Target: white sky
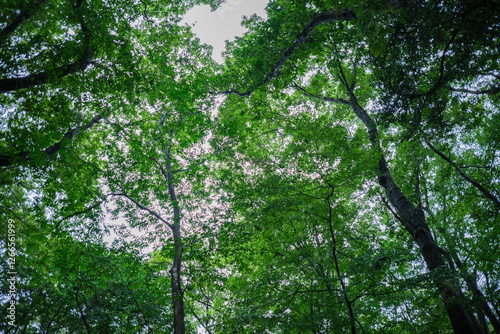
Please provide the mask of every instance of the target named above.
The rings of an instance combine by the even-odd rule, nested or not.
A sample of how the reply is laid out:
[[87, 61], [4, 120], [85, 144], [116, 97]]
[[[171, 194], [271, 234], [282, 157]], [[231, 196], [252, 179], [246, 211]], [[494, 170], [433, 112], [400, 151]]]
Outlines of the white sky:
[[200, 39], [202, 43], [213, 45], [213, 59], [222, 64], [221, 52], [225, 50], [225, 40], [233, 41], [235, 36], [242, 36], [246, 29], [241, 26], [242, 16], [245, 15], [249, 17], [255, 13], [264, 18], [266, 17], [265, 8], [270, 0], [228, 0], [213, 13], [208, 5], [197, 6], [188, 12], [183, 22], [193, 25], [192, 30]]

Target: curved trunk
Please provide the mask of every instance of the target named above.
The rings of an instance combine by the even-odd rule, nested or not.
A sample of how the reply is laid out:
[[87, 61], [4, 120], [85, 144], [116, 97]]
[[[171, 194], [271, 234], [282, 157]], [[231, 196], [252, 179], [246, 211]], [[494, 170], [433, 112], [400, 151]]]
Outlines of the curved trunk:
[[[384, 188], [387, 197], [401, 219], [400, 220], [407, 231], [411, 235], [418, 246], [421, 252], [428, 269], [432, 271], [446, 264], [442, 256], [441, 249], [437, 244], [432, 235], [426, 221], [424, 212], [422, 208], [414, 206], [402, 192], [393, 179], [384, 156], [382, 155], [379, 161], [379, 184]], [[467, 302], [464, 297], [459, 284], [456, 280], [436, 282], [455, 334], [477, 334], [481, 333], [480, 325], [474, 315], [468, 311], [465, 306]], [[376, 148], [380, 147], [377, 137], [377, 128], [375, 123], [364, 109], [360, 107], [356, 100], [352, 98], [349, 104], [356, 115], [365, 125], [368, 131], [371, 143]]]

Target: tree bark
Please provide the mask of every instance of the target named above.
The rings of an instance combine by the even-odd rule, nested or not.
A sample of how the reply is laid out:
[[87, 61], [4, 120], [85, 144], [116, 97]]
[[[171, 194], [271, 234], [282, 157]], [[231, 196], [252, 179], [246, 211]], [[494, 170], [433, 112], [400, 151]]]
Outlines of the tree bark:
[[172, 178], [172, 169], [170, 160], [167, 160], [167, 170], [169, 195], [174, 208], [174, 222], [172, 230], [174, 239], [174, 257], [172, 267], [170, 272], [171, 274], [171, 280], [174, 314], [174, 334], [184, 334], [185, 332], [183, 296], [181, 274], [182, 245], [181, 230], [180, 221], [181, 223], [181, 211], [179, 207], [174, 185]]

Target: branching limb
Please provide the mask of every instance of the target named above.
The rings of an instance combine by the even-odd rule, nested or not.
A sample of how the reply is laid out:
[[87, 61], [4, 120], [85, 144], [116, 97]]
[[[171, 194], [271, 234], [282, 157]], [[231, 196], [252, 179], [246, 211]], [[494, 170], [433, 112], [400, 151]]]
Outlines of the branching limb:
[[458, 165], [454, 162], [448, 157], [437, 149], [426, 139], [425, 142], [429, 148], [444, 160], [450, 164], [459, 174], [462, 178], [475, 187], [489, 199], [492, 200], [495, 205], [500, 209], [500, 200], [491, 193], [480, 184], [476, 181], [465, 174]]
[[304, 96], [312, 97], [313, 98], [323, 100], [323, 101], [345, 105], [350, 105], [350, 102], [346, 100], [338, 98], [327, 97], [313, 94], [308, 92], [303, 88], [297, 84], [295, 82], [292, 86], [292, 87], [299, 91], [301, 91]]
[[62, 222], [73, 217], [89, 212], [101, 205], [102, 203], [106, 201], [107, 197], [111, 196], [110, 195], [106, 195], [102, 200], [95, 204], [83, 210], [73, 213], [62, 218], [56, 223], [55, 228], [57, 230]]
[[381, 198], [382, 201], [387, 208], [396, 219], [404, 225], [405, 225], [405, 222], [403, 220], [392, 208], [382, 194], [379, 191], [379, 194]]
[[109, 195], [113, 196], [117, 196], [126, 198], [136, 205], [138, 208], [142, 210], [147, 212], [162, 222], [172, 229], [173, 229], [173, 225], [164, 219], [156, 212], [144, 206], [125, 193], [114, 193]]
[[223, 149], [223, 146], [218, 149], [218, 150], [214, 152], [204, 159], [200, 161], [193, 166], [186, 168], [178, 170], [173, 170], [172, 173], [173, 174], [180, 172], [184, 172], [192, 170], [194, 167], [199, 166], [203, 164], [209, 160]]
[[235, 90], [222, 91], [220, 94], [228, 95], [233, 94], [243, 97], [248, 97], [258, 88], [270, 82], [274, 78], [278, 76], [283, 65], [292, 57], [294, 53], [300, 46], [304, 44], [314, 29], [318, 26], [325, 23], [336, 21], [350, 21], [356, 18], [356, 16], [353, 10], [341, 8], [341, 9], [330, 10], [320, 13], [313, 14], [313, 16], [297, 36], [291, 46], [286, 50], [283, 53], [279, 60], [272, 66], [270, 71], [262, 83], [260, 83], [253, 89], [246, 92], [242, 92]]
[[[85, 131], [92, 127], [103, 119], [102, 115], [97, 115], [88, 123], [82, 126], [81, 121], [78, 126], [70, 130], [64, 134], [63, 138], [56, 143], [50, 146], [43, 150], [46, 158], [50, 157], [59, 151], [63, 146], [65, 142], [71, 140], [80, 133]], [[13, 155], [6, 154], [0, 155], [0, 167], [7, 167], [15, 164], [17, 160], [31, 161], [35, 158], [32, 157], [34, 152], [23, 152]]]
[[450, 253], [442, 248], [440, 247], [438, 247], [439, 252], [444, 255], [447, 260], [450, 267], [454, 272], [455, 268], [455, 267], [453, 259]]
[[28, 20], [35, 11], [36, 8], [41, 6], [46, 0], [38, 0], [21, 13], [9, 24], [3, 28], [0, 32], [0, 45], [5, 41], [7, 37], [15, 31], [24, 21]]
[[440, 68], [440, 75], [437, 81], [433, 87], [428, 91], [424, 93], [419, 94], [412, 96], [414, 98], [429, 95], [435, 92], [439, 87], [444, 76], [444, 64], [446, 56], [447, 51], [448, 51], [457, 35], [460, 29], [461, 28], [456, 28], [451, 37], [448, 43], [444, 49], [441, 57]]
[[[85, 70], [92, 62], [95, 50], [95, 47], [91, 46], [91, 32], [84, 22], [83, 16], [80, 12], [79, 17], [79, 23], [84, 36], [84, 41], [83, 50], [79, 58], [75, 61], [71, 63], [35, 74], [31, 74], [25, 77], [1, 79], [0, 82], [0, 93], [4, 93], [32, 87], [50, 82], [54, 77], [59, 78], [78, 72]], [[76, 12], [83, 4], [83, 0], [79, 0], [74, 8]]]

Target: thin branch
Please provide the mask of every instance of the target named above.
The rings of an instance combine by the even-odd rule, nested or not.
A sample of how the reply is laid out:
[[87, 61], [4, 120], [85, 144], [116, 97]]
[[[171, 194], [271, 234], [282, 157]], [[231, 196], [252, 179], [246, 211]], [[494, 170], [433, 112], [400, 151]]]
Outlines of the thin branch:
[[12, 210], [0, 204], [0, 208], [5, 209], [7, 211], [8, 211], [15, 216], [18, 220], [24, 224], [24, 225], [29, 226], [29, 224], [28, 224]]
[[[212, 334], [211, 332], [198, 316], [195, 312], [193, 307], [190, 307], [192, 313], [199, 322], [200, 324], [205, 330], [208, 334]], [[184, 300], [186, 300], [187, 302], [187, 300], [184, 296]]]
[[111, 195], [106, 195], [102, 200], [95, 204], [85, 209], [71, 214], [62, 218], [56, 223], [55, 228], [57, 230], [63, 221], [78, 215], [86, 213], [94, 209], [99, 206], [104, 202], [105, 202], [108, 196], [110, 196]]
[[113, 196], [117, 196], [124, 197], [133, 202], [136, 206], [152, 215], [165, 224], [172, 229], [173, 229], [173, 225], [171, 224], [160, 216], [159, 214], [152, 210], [144, 206], [129, 196], [128, 194], [124, 193], [114, 193], [109, 195]]
[[381, 193], [379, 191], [379, 194], [382, 200], [385, 205], [395, 218], [399, 221], [404, 225], [405, 225], [405, 223], [401, 217], [391, 208], [389, 204]]
[[414, 98], [423, 96], [428, 95], [433, 93], [438, 89], [441, 82], [444, 76], [444, 63], [448, 49], [450, 48], [460, 29], [461, 28], [456, 28], [453, 34], [445, 48], [444, 47], [443, 53], [441, 57], [440, 68], [440, 76], [438, 80], [434, 86], [429, 91], [415, 95], [411, 96]]
[[154, 23], [153, 20], [151, 20], [147, 14], [147, 4], [142, 0], [138, 0], [143, 4], [144, 8], [143, 15], [146, 19], [148, 22], [153, 23]]
[[84, 315], [83, 310], [78, 299], [78, 295], [80, 288], [81, 287], [77, 287], [75, 294], [76, 303], [78, 307], [81, 318], [83, 320], [87, 333], [90, 334], [92, 333], [91, 328]]
[[455, 267], [453, 259], [450, 253], [450, 252], [447, 251], [440, 247], [438, 247], [439, 252], [444, 255], [447, 260], [450, 267], [454, 272], [455, 268]]
[[172, 171], [172, 175], [173, 174], [180, 172], [183, 172], [191, 170], [195, 167], [203, 164], [209, 160], [215, 155], [220, 152], [223, 148], [225, 146], [221, 146], [218, 150], [214, 152], [210, 155], [204, 159], [200, 161], [193, 166], [184, 169], [178, 170], [176, 170]]
[[500, 208], [500, 200], [497, 198], [480, 184], [476, 181], [465, 174], [457, 164], [444, 154], [438, 150], [425, 138], [425, 142], [429, 148], [452, 166], [459, 174], [462, 178], [475, 187], [489, 199], [492, 200], [495, 205]]
[[454, 92], [460, 92], [477, 95], [483, 95], [485, 94], [492, 95], [500, 93], [500, 86], [496, 86], [498, 87], [493, 87], [488, 89], [478, 90], [472, 90], [464, 89], [449, 87], [448, 89]]
[[338, 98], [327, 97], [313, 94], [308, 92], [303, 88], [298, 85], [299, 84], [293, 83], [292, 87], [302, 92], [304, 96], [312, 97], [318, 99], [328, 102], [340, 104], [345, 105], [350, 105], [350, 102], [346, 100]]
[[[65, 142], [71, 140], [80, 133], [85, 131], [92, 127], [103, 119], [102, 115], [94, 116], [90, 122], [83, 126], [80, 124], [73, 129], [71, 129], [64, 134], [61, 140], [54, 144], [48, 147], [42, 151], [47, 158], [53, 155], [59, 151], [63, 147]], [[0, 167], [8, 167], [14, 165], [18, 160], [30, 161], [34, 160], [33, 156], [35, 152], [22, 152], [14, 155], [4, 154], [0, 155]]]

